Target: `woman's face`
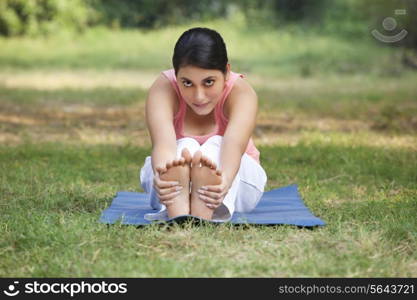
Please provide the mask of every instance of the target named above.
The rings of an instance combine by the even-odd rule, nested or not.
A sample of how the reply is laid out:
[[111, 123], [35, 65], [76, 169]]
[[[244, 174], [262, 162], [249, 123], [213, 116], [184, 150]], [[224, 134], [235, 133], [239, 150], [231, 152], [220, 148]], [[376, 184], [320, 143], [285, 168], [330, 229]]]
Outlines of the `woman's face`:
[[177, 81], [181, 94], [190, 108], [198, 115], [202, 116], [207, 115], [213, 110], [220, 99], [226, 82], [228, 80], [230, 72], [230, 64], [227, 64], [227, 73], [226, 78], [221, 71], [214, 69], [204, 69], [193, 66], [187, 66], [179, 68], [177, 75]]

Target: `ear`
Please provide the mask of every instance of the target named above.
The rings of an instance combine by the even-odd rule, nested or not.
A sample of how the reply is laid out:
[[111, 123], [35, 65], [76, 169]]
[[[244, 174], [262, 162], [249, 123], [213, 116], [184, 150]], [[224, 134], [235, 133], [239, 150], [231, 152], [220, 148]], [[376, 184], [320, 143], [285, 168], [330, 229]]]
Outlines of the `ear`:
[[231, 67], [230, 63], [227, 63], [226, 68], [226, 81], [229, 80], [230, 76], [230, 73]]

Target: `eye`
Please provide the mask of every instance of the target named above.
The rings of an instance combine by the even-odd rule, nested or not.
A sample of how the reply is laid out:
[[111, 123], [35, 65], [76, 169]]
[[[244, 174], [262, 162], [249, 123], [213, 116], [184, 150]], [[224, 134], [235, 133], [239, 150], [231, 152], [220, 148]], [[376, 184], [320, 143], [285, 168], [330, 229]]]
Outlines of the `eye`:
[[[189, 87], [191, 86], [191, 83], [187, 81], [183, 81], [184, 86]], [[188, 85], [186, 84], [190, 83], [190, 85]]]
[[[188, 81], [182, 81], [184, 86], [187, 87], [191, 87], [192, 85], [192, 83]], [[207, 80], [206, 82], [206, 86], [212, 86], [214, 84], [214, 80]], [[210, 84], [207, 84], [208, 83]]]

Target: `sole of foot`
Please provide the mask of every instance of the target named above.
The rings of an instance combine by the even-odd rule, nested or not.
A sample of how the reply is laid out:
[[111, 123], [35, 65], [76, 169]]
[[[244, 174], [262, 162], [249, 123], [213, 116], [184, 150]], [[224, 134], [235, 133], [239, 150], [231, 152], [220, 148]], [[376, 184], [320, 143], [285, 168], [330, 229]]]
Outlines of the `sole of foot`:
[[169, 181], [177, 181], [182, 188], [178, 193], [179, 194], [172, 199], [173, 203], [167, 205], [167, 209], [168, 217], [171, 218], [181, 215], [190, 214], [190, 172], [192, 156], [187, 148], [184, 148], [181, 154], [182, 158], [166, 163], [166, 170], [162, 170], [159, 175], [162, 180]]
[[201, 200], [198, 191], [202, 186], [211, 185], [217, 185], [222, 182], [221, 171], [216, 171], [216, 164], [206, 157], [202, 155], [202, 153], [199, 149], [194, 155], [192, 159], [191, 174], [192, 189], [191, 192], [191, 215], [199, 217], [207, 220], [211, 220], [214, 212], [214, 209], [207, 206], [205, 201]]

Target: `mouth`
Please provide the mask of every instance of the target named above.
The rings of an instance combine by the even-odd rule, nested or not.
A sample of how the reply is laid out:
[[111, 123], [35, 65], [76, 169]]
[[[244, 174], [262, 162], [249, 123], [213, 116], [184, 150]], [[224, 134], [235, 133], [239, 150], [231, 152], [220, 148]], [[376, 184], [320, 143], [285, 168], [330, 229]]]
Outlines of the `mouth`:
[[199, 108], [202, 108], [207, 106], [209, 104], [207, 103], [203, 104], [199, 104], [201, 105], [196, 104], [192, 104], [195, 106]]

